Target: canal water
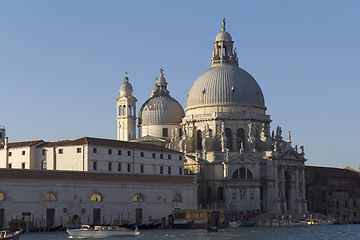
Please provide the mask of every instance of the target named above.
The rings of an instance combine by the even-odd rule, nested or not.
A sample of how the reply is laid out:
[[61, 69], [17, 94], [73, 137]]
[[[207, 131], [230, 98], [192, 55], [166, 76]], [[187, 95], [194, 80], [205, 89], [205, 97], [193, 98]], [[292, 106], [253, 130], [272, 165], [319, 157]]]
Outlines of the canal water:
[[[173, 240], [177, 239], [184, 240], [253, 240], [273, 240], [277, 239], [284, 240], [353, 240], [360, 240], [360, 224], [354, 224], [350, 225], [339, 225], [317, 226], [276, 227], [253, 227], [233, 229], [221, 229], [217, 232], [209, 233], [205, 230], [177, 230], [173, 229], [167, 230], [142, 230], [140, 236], [136, 237], [117, 237], [107, 238], [105, 239], [114, 240], [118, 239], [121, 240], [133, 239], [140, 240]], [[21, 240], [57, 240], [64, 239], [69, 240], [67, 232], [40, 232], [36, 233], [25, 233], [21, 238]]]

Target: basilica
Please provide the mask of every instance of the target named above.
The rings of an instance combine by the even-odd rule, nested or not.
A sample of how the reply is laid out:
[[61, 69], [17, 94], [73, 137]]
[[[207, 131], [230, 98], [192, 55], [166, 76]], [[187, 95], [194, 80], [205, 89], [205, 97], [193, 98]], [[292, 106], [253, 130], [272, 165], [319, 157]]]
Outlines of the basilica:
[[[204, 72], [196, 79], [188, 93], [185, 111], [181, 106], [170, 94], [162, 68], [149, 98], [140, 108], [138, 117], [138, 124], [136, 124], [136, 99], [132, 94], [133, 89], [127, 76], [120, 88], [120, 96], [116, 99], [117, 105], [117, 139], [125, 141], [146, 142], [163, 146], [184, 153], [184, 172], [189, 175], [196, 175], [198, 182], [198, 208], [225, 209], [230, 213], [249, 212], [258, 212], [280, 214], [299, 214], [307, 212], [307, 205], [305, 195], [305, 155], [303, 146], [292, 146], [290, 131], [284, 138], [281, 127], [270, 129], [271, 117], [265, 113], [267, 109], [262, 91], [255, 79], [247, 72], [238, 66], [237, 51], [231, 36], [226, 30], [223, 19], [221, 31], [216, 36], [212, 53], [210, 68]], [[138, 126], [138, 138], [136, 138], [136, 125]]]
[[[131, 223], [144, 224], [160, 222], [167, 217], [171, 220], [173, 211], [177, 209], [209, 209], [226, 210], [228, 219], [240, 220], [245, 216], [261, 214], [266, 217], [304, 215], [307, 211], [305, 172], [305, 155], [303, 146], [293, 146], [290, 132], [284, 135], [281, 127], [270, 128], [271, 118], [266, 113], [267, 108], [261, 88], [250, 74], [238, 66], [237, 52], [231, 36], [226, 30], [224, 19], [222, 27], [215, 39], [209, 68], [196, 79], [187, 95], [186, 109], [171, 96], [162, 67], [149, 99], [144, 102], [137, 113], [136, 105], [137, 100], [133, 93], [133, 87], [127, 75], [120, 87], [120, 94], [116, 99], [117, 140], [85, 137], [79, 139], [50, 142], [40, 140], [9, 142], [4, 127], [0, 126], [0, 229], [8, 227], [10, 223], [26, 218], [33, 227], [48, 228], [59, 225], [71, 226], [75, 224], [118, 224]], [[317, 197], [315, 188], [311, 188], [310, 196]], [[318, 188], [314, 180], [313, 185]]]

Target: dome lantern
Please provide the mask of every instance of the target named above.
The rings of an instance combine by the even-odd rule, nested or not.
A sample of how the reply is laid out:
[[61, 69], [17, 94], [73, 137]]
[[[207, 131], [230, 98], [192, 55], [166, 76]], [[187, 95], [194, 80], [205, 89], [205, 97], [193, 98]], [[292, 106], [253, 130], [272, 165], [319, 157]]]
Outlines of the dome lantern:
[[231, 65], [229, 66], [238, 66], [238, 61], [236, 49], [233, 49], [233, 43], [231, 35], [227, 32], [225, 30], [225, 17], [222, 21], [222, 27], [221, 32], [217, 35], [215, 40], [214, 43], [214, 47], [212, 53], [211, 63], [211, 67]]
[[167, 83], [163, 73], [164, 71], [161, 66], [160, 70], [160, 74], [158, 78], [156, 78], [157, 80], [155, 84], [155, 88], [153, 89], [151, 97], [158, 96], [170, 96], [169, 93], [169, 91], [167, 89]]

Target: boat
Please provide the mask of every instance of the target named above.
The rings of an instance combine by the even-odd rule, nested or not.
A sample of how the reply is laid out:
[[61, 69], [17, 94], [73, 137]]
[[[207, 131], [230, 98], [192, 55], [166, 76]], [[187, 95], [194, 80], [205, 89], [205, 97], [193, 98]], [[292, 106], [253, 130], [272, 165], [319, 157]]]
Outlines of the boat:
[[212, 227], [208, 227], [207, 230], [209, 232], [218, 232], [218, 227], [216, 226], [210, 226]]
[[187, 210], [174, 210], [173, 213], [171, 222], [172, 228], [196, 229], [206, 229], [210, 226], [214, 226], [215, 225], [219, 228], [227, 228], [228, 226], [225, 220], [225, 211], [223, 210], [196, 209], [189, 209]]
[[20, 230], [15, 232], [5, 231], [0, 231], [0, 240], [15, 240], [19, 239], [22, 234], [23, 234], [23, 230]]
[[80, 229], [68, 229], [66, 230], [67, 232], [70, 236], [70, 238], [104, 238], [116, 236], [138, 236], [140, 233], [138, 229], [136, 228], [135, 230], [118, 226], [96, 226], [92, 227], [88, 225], [82, 225]]

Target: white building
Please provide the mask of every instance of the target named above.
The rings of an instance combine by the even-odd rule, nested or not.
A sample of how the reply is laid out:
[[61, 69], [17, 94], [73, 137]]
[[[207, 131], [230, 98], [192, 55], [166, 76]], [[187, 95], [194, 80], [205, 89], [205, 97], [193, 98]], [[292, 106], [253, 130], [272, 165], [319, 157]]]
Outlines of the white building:
[[62, 224], [67, 225], [84, 223], [97, 224], [111, 224], [132, 223], [143, 224], [161, 220], [171, 214], [172, 210], [179, 208], [197, 208], [197, 184], [194, 176], [184, 176], [184, 154], [161, 146], [149, 144], [87, 137], [78, 139], [53, 142], [45, 142], [41, 140], [8, 143], [6, 139], [0, 147], [0, 229], [8, 227], [10, 223], [23, 218], [23, 213], [27, 214], [31, 213], [31, 224], [35, 227], [50, 227]]
[[22, 219], [29, 220], [31, 228], [35, 229], [39, 228], [52, 227], [62, 224], [66, 226], [78, 226], [82, 224], [124, 224], [128, 223], [147, 224], [161, 221], [163, 217], [167, 219], [172, 210], [177, 208], [186, 209], [196, 207], [196, 182], [193, 177], [185, 176], [137, 174], [102, 173], [92, 172], [58, 171], [5, 169], [0, 169], [0, 229], [8, 228], [13, 224], [22, 223]]
[[150, 144], [86, 137], [74, 140], [66, 140], [54, 142], [45, 142], [41, 140], [7, 143], [0, 145], [0, 168], [34, 169], [79, 171], [102, 172], [131, 173], [143, 174], [174, 175], [183, 175], [183, 153], [155, 145]]

